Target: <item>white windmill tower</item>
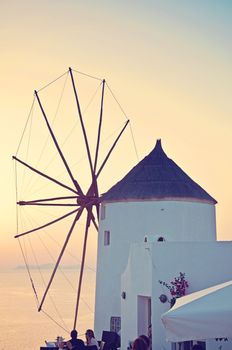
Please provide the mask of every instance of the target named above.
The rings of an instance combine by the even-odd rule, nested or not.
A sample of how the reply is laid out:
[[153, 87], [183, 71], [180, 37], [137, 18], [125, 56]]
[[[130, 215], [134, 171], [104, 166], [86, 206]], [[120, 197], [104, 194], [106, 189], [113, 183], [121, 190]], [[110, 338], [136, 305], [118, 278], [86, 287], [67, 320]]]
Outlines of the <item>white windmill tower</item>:
[[158, 140], [153, 151], [140, 162], [120, 181], [102, 196], [98, 244], [97, 278], [96, 287], [95, 322], [95, 332], [100, 338], [102, 330], [110, 330], [110, 322], [116, 319], [120, 324], [121, 292], [121, 276], [126, 266], [131, 243], [153, 240], [182, 241], [216, 241], [215, 200], [166, 155], [162, 148], [160, 139]]

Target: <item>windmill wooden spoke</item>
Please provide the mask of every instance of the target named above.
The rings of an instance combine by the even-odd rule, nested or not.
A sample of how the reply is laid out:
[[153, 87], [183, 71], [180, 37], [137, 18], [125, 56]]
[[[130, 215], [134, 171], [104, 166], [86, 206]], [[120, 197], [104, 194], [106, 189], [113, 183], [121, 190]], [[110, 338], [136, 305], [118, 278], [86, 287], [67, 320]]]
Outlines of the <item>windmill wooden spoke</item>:
[[99, 215], [100, 210], [99, 206], [100, 208], [99, 204], [96, 204], [95, 206], [98, 220], [99, 222]]
[[62, 196], [60, 197], [55, 197], [40, 199], [33, 200], [27, 201], [21, 201], [17, 202], [17, 204], [22, 205], [24, 205], [24, 203], [29, 204], [35, 202], [53, 201], [57, 200], [70, 199], [76, 199], [80, 197], [78, 196]]
[[17, 204], [22, 205], [39, 206], [55, 206], [53, 207], [58, 206], [56, 207], [60, 206], [64, 207], [65, 206], [80, 206], [79, 204], [65, 203], [48, 203], [34, 202], [30, 202], [28, 203], [24, 201], [20, 202], [22, 201], [18, 202]]
[[70, 228], [67, 236], [58, 258], [51, 276], [44, 294], [42, 298], [41, 302], [38, 308], [38, 311], [42, 311], [41, 310], [47, 294], [51, 285], [58, 267], [65, 250], [72, 233], [74, 229], [76, 223], [79, 219], [84, 209], [84, 207], [82, 207], [78, 212]]
[[77, 181], [73, 176], [71, 170], [68, 165], [64, 156], [60, 148], [55, 136], [49, 123], [48, 119], [46, 115], [39, 97], [37, 91], [35, 91], [35, 95], [37, 99], [39, 105], [43, 116], [47, 125], [48, 128], [51, 136], [54, 142], [58, 152], [62, 160], [69, 175], [73, 183], [76, 188], [78, 193], [82, 194], [83, 193], [80, 186]]
[[[95, 204], [97, 201], [98, 203], [98, 198], [94, 196], [85, 195], [87, 196], [82, 195], [84, 196], [72, 196], [54, 197], [50, 198], [40, 199], [25, 201], [18, 201], [17, 204], [21, 206], [32, 205], [42, 205], [61, 206], [81, 206], [79, 205], [85, 206]], [[76, 203], [49, 203], [57, 200], [62, 200], [65, 199], [75, 199], [76, 201]]]
[[92, 177], [93, 185], [96, 194], [98, 195], [98, 191], [96, 181], [96, 179], [93, 167], [88, 140], [84, 123], [83, 119], [80, 105], [79, 101], [76, 87], [73, 75], [72, 70], [73, 69], [69, 68], [73, 89], [77, 106], [79, 117], [83, 134], [85, 142], [86, 149], [90, 167]]
[[94, 163], [94, 173], [96, 173], [97, 164], [98, 158], [99, 149], [101, 133], [102, 122], [103, 110], [104, 93], [105, 87], [105, 78], [102, 82], [102, 94], [101, 98], [100, 115], [99, 120], [98, 131], [96, 147]]
[[72, 188], [66, 185], [46, 174], [38, 170], [21, 160], [15, 156], [11, 157], [18, 162], [25, 166], [34, 172], [43, 177], [44, 177], [49, 180], [75, 193], [78, 194], [78, 192]]
[[[104, 167], [112, 152], [120, 138], [126, 128], [129, 123], [129, 120], [127, 120], [127, 121], [117, 137], [110, 149], [102, 164], [97, 173], [95, 176], [95, 182], [93, 180], [92, 183], [87, 193], [91, 193], [92, 189], [94, 188], [94, 184], [96, 183], [96, 187], [97, 185], [97, 179]], [[99, 221], [99, 205], [95, 204], [96, 205], [96, 209], [98, 218]]]
[[82, 258], [80, 271], [78, 287], [77, 295], [77, 299], [75, 312], [74, 323], [73, 329], [76, 329], [76, 325], [78, 313], [80, 297], [82, 282], [84, 266], [85, 260], [87, 243], [88, 233], [89, 228], [92, 214], [92, 206], [88, 211], [86, 222], [84, 239], [82, 255]]
[[58, 219], [52, 220], [52, 221], [40, 226], [35, 228], [28, 231], [23, 232], [23, 233], [16, 235], [15, 238], [19, 238], [20, 237], [36, 231], [40, 230], [53, 224], [64, 219], [65, 218], [73, 214], [79, 210], [81, 208], [78, 208], [62, 216], [57, 218]]
[[79, 101], [76, 87], [73, 75], [72, 70], [70, 67], [69, 70], [71, 78], [73, 89], [77, 106], [79, 117], [83, 134], [85, 142], [88, 158], [90, 166], [91, 172], [93, 175], [93, 168], [91, 156], [89, 146], [86, 132], [85, 127], [83, 120], [81, 109]]
[[91, 218], [92, 222], [95, 227], [97, 231], [97, 233], [99, 228], [97, 224], [94, 216], [92, 212], [91, 214]]
[[[95, 181], [97, 181], [97, 179], [104, 167], [112, 152], [120, 138], [126, 128], [129, 123], [129, 120], [127, 120], [125, 124], [117, 137], [110, 149], [98, 171], [96, 175], [95, 176]], [[94, 185], [94, 181], [92, 181], [92, 183], [87, 192], [87, 194], [91, 193], [91, 192], [93, 189]]]
[[[97, 184], [96, 171], [98, 159], [99, 150], [101, 134], [102, 123], [103, 111], [104, 94], [105, 86], [105, 78], [102, 82], [102, 92], [101, 101], [100, 112], [98, 129], [97, 140], [95, 153], [94, 164], [94, 177], [93, 186], [95, 189], [96, 196], [99, 197], [98, 186]], [[97, 217], [99, 222], [99, 204], [97, 204], [96, 207]], [[93, 222], [94, 224], [96, 223], [94, 222]]]
[[97, 213], [98, 219], [99, 222], [99, 215], [100, 205], [100, 201], [99, 199], [99, 203], [95, 204], [95, 208]]
[[96, 175], [96, 177], [97, 179], [103, 169], [107, 161], [116, 145], [120, 138], [122, 134], [126, 128], [129, 122], [129, 121], [128, 119], [121, 131], [116, 139], [113, 144], [104, 160]]

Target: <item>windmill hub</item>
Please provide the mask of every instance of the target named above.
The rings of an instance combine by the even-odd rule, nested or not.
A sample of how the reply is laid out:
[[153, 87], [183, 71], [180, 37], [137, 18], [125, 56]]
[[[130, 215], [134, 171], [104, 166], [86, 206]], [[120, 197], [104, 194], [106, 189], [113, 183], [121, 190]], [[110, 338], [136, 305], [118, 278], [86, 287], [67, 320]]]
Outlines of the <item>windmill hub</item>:
[[83, 196], [77, 198], [77, 204], [81, 206], [82, 207], [88, 207], [99, 204], [99, 199], [101, 198], [94, 196], [83, 195]]

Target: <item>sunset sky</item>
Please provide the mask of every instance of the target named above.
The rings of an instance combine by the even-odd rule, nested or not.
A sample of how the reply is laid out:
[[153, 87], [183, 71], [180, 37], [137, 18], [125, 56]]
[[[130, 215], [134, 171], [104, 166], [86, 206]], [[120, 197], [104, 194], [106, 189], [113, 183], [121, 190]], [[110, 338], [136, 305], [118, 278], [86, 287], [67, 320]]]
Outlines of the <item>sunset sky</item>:
[[[1, 243], [0, 266], [14, 266], [22, 262], [17, 242], [13, 237], [16, 232], [15, 195], [13, 163], [11, 157], [15, 154], [27, 117], [33, 97], [33, 91], [40, 88], [66, 71], [69, 67], [107, 80], [131, 122], [132, 129], [140, 160], [150, 152], [156, 143], [156, 139], [161, 138], [164, 151], [194, 180], [219, 202], [216, 207], [218, 239], [232, 240], [231, 190], [232, 168], [231, 160], [232, 140], [232, 106], [231, 99], [232, 77], [232, 2], [228, 0], [152, 0], [117, 0], [84, 0], [56, 0], [44, 1], [24, 0], [20, 1], [10, 0], [1, 3], [0, 20], [1, 63], [0, 68], [1, 166]], [[130, 158], [130, 167], [136, 164], [137, 158], [133, 152], [128, 153], [132, 143], [130, 133], [126, 133], [124, 143], [124, 154], [116, 161], [111, 185], [122, 176], [127, 167], [124, 163]]]

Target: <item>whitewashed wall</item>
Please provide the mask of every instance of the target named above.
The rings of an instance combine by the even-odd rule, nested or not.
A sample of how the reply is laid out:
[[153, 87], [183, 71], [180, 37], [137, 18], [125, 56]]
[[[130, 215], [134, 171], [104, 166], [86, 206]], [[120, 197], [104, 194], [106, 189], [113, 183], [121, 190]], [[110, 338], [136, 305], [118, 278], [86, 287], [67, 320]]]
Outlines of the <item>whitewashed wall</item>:
[[[95, 330], [97, 337], [101, 337], [102, 330], [109, 330], [111, 316], [120, 316], [121, 300], [121, 275], [126, 267], [129, 252], [130, 244], [136, 242], [143, 242], [145, 235], [160, 235], [165, 237], [166, 241], [213, 241], [216, 239], [215, 206], [211, 204], [197, 202], [175, 201], [151, 201], [125, 202], [105, 203], [105, 219], [100, 221], [98, 244], [96, 294], [95, 313]], [[110, 230], [110, 246], [104, 246], [104, 230]]]
[[142, 296], [151, 297], [152, 293], [152, 264], [151, 260], [150, 251], [148, 251], [144, 248], [152, 246], [150, 244], [133, 244], [129, 255], [128, 263], [126, 269], [122, 275], [121, 282], [121, 292], [126, 292], [126, 298], [121, 300], [121, 349], [127, 349], [129, 342], [133, 341], [138, 335], [138, 323], [139, 321], [137, 317], [138, 309], [138, 296]]
[[[161, 321], [160, 317], [169, 307], [168, 303], [162, 304], [159, 299], [160, 294], [165, 294], [170, 297], [168, 289], [160, 285], [159, 280], [169, 282], [179, 275], [179, 272], [185, 272], [190, 285], [188, 293], [194, 292], [232, 279], [232, 274], [231, 270], [232, 262], [232, 242], [162, 242], [150, 244], [134, 244], [131, 248], [129, 262], [122, 279], [122, 290], [126, 292], [127, 300], [121, 300], [123, 325], [121, 334], [122, 340], [122, 349], [126, 349], [128, 341], [137, 337], [137, 295], [141, 295], [141, 285], [146, 296], [151, 287], [152, 306], [152, 322], [153, 344], [153, 350], [164, 349], [171, 349], [171, 345], [165, 339], [165, 330]], [[207, 349], [218, 349], [219, 343], [213, 341], [208, 342]], [[232, 341], [223, 344], [223, 350], [231, 349], [232, 345]], [[150, 246], [150, 250], [146, 249]], [[151, 276], [149, 274], [152, 269]], [[141, 273], [142, 268], [144, 273]]]

